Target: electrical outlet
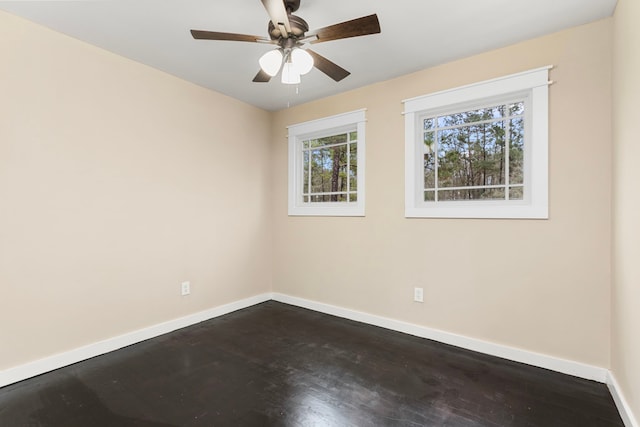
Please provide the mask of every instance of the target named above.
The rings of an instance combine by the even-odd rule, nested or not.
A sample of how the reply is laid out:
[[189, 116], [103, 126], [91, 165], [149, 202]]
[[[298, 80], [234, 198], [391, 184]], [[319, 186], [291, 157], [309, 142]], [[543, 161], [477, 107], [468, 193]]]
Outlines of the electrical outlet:
[[420, 302], [420, 303], [424, 302], [424, 293], [423, 288], [419, 287], [415, 287], [414, 290], [414, 301], [416, 302]]
[[181, 283], [181, 295], [184, 296], [189, 295], [190, 293], [190, 282], [188, 281], [186, 281]]

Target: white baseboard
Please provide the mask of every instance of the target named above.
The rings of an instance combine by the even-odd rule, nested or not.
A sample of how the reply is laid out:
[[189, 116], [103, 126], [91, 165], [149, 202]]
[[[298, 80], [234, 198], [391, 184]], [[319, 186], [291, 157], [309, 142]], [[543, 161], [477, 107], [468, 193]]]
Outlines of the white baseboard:
[[622, 392], [620, 387], [612, 372], [609, 372], [607, 378], [607, 385], [622, 419], [624, 423], [625, 427], [640, 427], [640, 425], [634, 416], [632, 411]]
[[0, 387], [4, 386], [97, 356], [137, 343], [192, 325], [270, 300], [272, 297], [270, 292], [227, 304], [138, 330], [91, 344], [66, 352], [58, 354], [21, 365], [0, 372]]
[[[277, 301], [344, 318], [385, 328], [479, 352], [603, 383], [609, 383], [608, 370], [602, 368], [485, 341], [375, 315], [278, 293], [266, 293], [217, 307], [112, 338], [11, 368], [0, 372], [0, 387], [4, 386], [137, 343], [241, 309], [273, 299]], [[617, 402], [625, 402], [616, 390]], [[630, 425], [634, 427], [640, 427], [635, 424]]]
[[607, 369], [542, 354], [484, 341], [452, 333], [413, 324], [344, 308], [278, 293], [273, 293], [273, 299], [277, 301], [340, 317], [389, 329], [475, 351], [534, 366], [543, 368], [602, 383], [607, 381]]

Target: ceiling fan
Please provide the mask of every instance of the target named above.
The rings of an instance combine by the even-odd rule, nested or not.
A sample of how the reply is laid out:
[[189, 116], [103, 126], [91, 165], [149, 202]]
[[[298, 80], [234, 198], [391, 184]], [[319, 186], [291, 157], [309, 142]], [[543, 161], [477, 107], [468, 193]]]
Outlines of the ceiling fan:
[[261, 0], [270, 18], [268, 26], [269, 38], [251, 35], [197, 30], [190, 30], [194, 39], [237, 41], [263, 43], [277, 45], [277, 48], [266, 53], [259, 59], [260, 70], [254, 78], [253, 82], [268, 82], [282, 70], [281, 79], [283, 83], [296, 84], [300, 82], [300, 75], [306, 74], [314, 67], [324, 73], [337, 82], [348, 76], [350, 72], [310, 49], [301, 47], [306, 45], [347, 38], [381, 33], [378, 17], [374, 14], [310, 31], [307, 22], [301, 18], [292, 14], [300, 7], [300, 0]]

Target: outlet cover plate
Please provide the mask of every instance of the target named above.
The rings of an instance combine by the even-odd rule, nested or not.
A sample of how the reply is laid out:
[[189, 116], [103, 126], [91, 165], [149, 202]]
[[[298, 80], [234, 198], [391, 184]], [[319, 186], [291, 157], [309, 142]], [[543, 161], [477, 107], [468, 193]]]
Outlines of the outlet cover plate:
[[420, 302], [420, 303], [424, 302], [424, 293], [423, 288], [419, 287], [415, 287], [414, 290], [414, 301], [416, 302]]
[[181, 295], [184, 296], [189, 295], [190, 293], [190, 282], [188, 281], [186, 281], [181, 283]]

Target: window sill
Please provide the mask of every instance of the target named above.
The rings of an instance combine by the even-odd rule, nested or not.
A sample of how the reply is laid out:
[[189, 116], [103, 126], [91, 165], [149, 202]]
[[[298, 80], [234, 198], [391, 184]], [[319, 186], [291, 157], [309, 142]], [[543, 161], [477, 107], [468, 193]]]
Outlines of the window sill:
[[548, 206], [514, 205], [510, 206], [482, 205], [480, 206], [467, 203], [450, 202], [443, 206], [421, 207], [405, 206], [405, 217], [410, 218], [452, 218], [457, 219], [461, 218], [474, 219], [548, 219]]
[[352, 204], [348, 206], [336, 206], [334, 202], [331, 204], [320, 204], [312, 206], [290, 206], [288, 212], [288, 216], [324, 216], [347, 217], [364, 217], [365, 213], [364, 206], [356, 204]]

